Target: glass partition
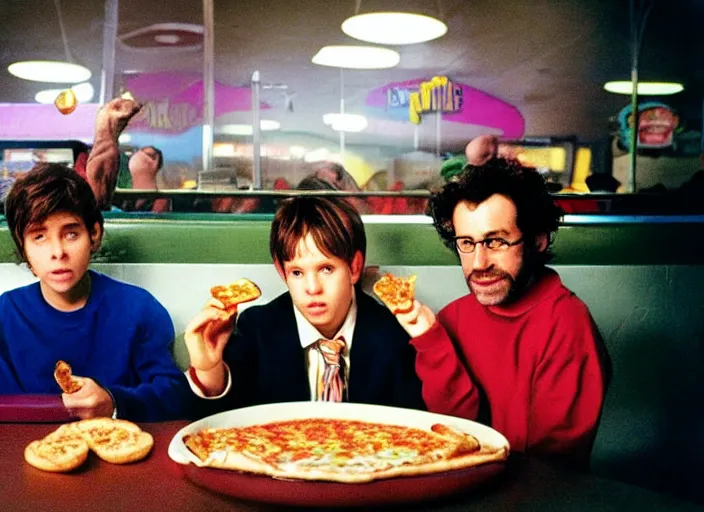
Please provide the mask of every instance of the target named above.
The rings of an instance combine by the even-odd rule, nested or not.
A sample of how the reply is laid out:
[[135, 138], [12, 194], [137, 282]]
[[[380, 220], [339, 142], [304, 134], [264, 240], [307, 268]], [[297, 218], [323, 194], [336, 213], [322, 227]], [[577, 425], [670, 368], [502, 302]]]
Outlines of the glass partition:
[[[9, 21], [2, 34], [4, 53], [0, 81], [0, 142], [31, 152], [47, 144], [69, 147], [82, 144], [84, 154], [93, 143], [101, 92], [113, 97], [128, 94], [144, 106], [119, 135], [121, 158], [114, 208], [124, 211], [242, 213], [270, 210], [280, 192], [300, 190], [346, 191], [358, 195], [365, 212], [401, 214], [422, 212], [428, 192], [464, 167], [466, 143], [481, 136], [494, 136], [511, 157], [539, 169], [551, 189], [569, 209], [611, 210], [611, 195], [647, 194], [644, 200], [615, 200], [619, 204], [653, 204], [648, 209], [666, 209], [701, 190], [702, 108], [701, 42], [688, 36], [699, 31], [702, 2], [683, 0], [676, 10], [660, 2], [634, 14], [630, 8], [649, 2], [491, 2], [415, 2], [242, 0], [235, 2], [155, 0], [146, 4], [130, 0], [76, 1], [44, 6], [40, 24], [31, 2], [12, 2], [1, 11]], [[343, 22], [355, 15], [382, 7], [389, 11], [404, 10], [431, 16], [447, 27], [432, 40], [407, 43], [359, 40], [343, 31]], [[75, 84], [56, 73], [43, 83], [11, 74], [9, 64], [30, 60], [66, 61], [86, 67], [90, 76]], [[638, 115], [634, 117], [630, 90], [633, 28], [640, 36]], [[20, 153], [2, 153], [0, 187], [7, 187], [28, 162], [17, 163]], [[73, 90], [78, 106], [61, 114], [54, 103], [61, 91]], [[368, 38], [416, 34], [393, 24]], [[683, 86], [665, 91], [645, 87], [650, 82], [676, 82]], [[633, 182], [630, 153], [635, 140], [637, 177]], [[212, 92], [213, 126], [208, 125], [207, 101]], [[605, 83], [625, 79], [619, 88]], [[80, 162], [80, 150], [69, 164]]]

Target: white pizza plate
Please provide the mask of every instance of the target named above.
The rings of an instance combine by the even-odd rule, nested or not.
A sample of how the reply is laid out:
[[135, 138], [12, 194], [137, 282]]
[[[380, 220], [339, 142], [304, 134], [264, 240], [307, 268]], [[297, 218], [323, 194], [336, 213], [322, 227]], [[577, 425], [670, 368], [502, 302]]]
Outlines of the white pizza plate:
[[480, 485], [503, 471], [505, 460], [494, 461], [474, 467], [421, 476], [390, 478], [363, 484], [346, 484], [342, 483], [275, 479], [267, 476], [203, 467], [201, 461], [183, 444], [183, 437], [206, 428], [229, 428], [295, 419], [326, 418], [358, 420], [420, 428], [427, 430], [435, 423], [441, 423], [476, 437], [483, 446], [509, 451], [509, 444], [504, 436], [487, 426], [461, 418], [414, 410], [365, 404], [318, 402], [291, 402], [256, 406], [229, 411], [206, 417], [183, 428], [173, 437], [168, 449], [169, 458], [181, 465], [184, 475], [196, 484], [240, 499], [301, 506], [363, 506], [422, 501], [464, 491]]

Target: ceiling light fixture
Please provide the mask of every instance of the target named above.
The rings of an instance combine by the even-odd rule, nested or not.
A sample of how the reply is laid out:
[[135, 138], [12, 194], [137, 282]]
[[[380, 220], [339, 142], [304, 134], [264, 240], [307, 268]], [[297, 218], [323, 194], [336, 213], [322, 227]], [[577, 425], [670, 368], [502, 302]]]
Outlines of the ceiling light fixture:
[[447, 32], [447, 25], [434, 17], [406, 12], [372, 12], [374, 13], [358, 14], [347, 19], [341, 25], [342, 31], [349, 36], [362, 41], [380, 44], [397, 45], [405, 45], [430, 41], [444, 36]]
[[[79, 103], [88, 103], [94, 96], [94, 88], [89, 82], [85, 82], [71, 87]], [[38, 92], [35, 96], [35, 101], [44, 104], [53, 104], [59, 94], [65, 91], [65, 89], [46, 89]]]
[[392, 68], [398, 65], [400, 61], [400, 57], [399, 53], [392, 49], [368, 46], [357, 46], [335, 45], [322, 47], [312, 58], [313, 63], [319, 65], [341, 68], [356, 69], [385, 69]]
[[[638, 95], [670, 95], [678, 93], [684, 90], [682, 83], [668, 82], [639, 82], [637, 88]], [[633, 88], [631, 81], [610, 81], [603, 86], [606, 91], [618, 94], [632, 94]]]
[[76, 83], [88, 80], [91, 76], [90, 70], [83, 66], [73, 63], [57, 61], [42, 61], [22, 61], [13, 63], [8, 66], [8, 72], [13, 75], [19, 78], [32, 81], [55, 83]]
[[173, 45], [178, 43], [181, 41], [181, 37], [176, 34], [161, 33], [154, 35], [154, 40], [159, 43]]
[[442, 0], [431, 1], [427, 0], [363, 0], [355, 0], [355, 8], [354, 15], [348, 18], [342, 23], [341, 28], [346, 35], [362, 41], [387, 45], [403, 45], [420, 43], [430, 41], [444, 36], [448, 32], [448, 28], [444, 21]]
[[[226, 124], [215, 129], [217, 134], [252, 136], [253, 132], [253, 128], [251, 124]], [[280, 129], [280, 122], [273, 120], [260, 120], [260, 127], [262, 131], [274, 131]]]
[[334, 130], [336, 131], [349, 132], [361, 132], [367, 127], [368, 123], [366, 117], [357, 114], [337, 113], [328, 113], [323, 116], [323, 122]]

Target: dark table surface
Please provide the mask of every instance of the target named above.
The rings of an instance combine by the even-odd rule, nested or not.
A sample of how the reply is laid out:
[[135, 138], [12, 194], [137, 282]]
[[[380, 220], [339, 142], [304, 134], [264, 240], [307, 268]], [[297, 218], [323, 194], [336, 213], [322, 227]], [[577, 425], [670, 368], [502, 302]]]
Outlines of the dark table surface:
[[[130, 511], [157, 510], [162, 511], [281, 510], [285, 507], [242, 502], [196, 486], [184, 477], [180, 466], [169, 459], [167, 449], [170, 440], [186, 422], [168, 422], [156, 424], [142, 424], [142, 428], [154, 435], [155, 445], [148, 458], [138, 463], [122, 466], [106, 463], [91, 455], [87, 463], [78, 470], [67, 474], [54, 474], [38, 470], [25, 463], [23, 455], [25, 446], [33, 440], [41, 438], [55, 429], [56, 424], [14, 424], [0, 423], [0, 510], [5, 512], [26, 511]], [[513, 458], [498, 479], [461, 494], [432, 502], [398, 505], [395, 510], [426, 510], [449, 511], [480, 510], [484, 512], [533, 510], [537, 511], [668, 510], [704, 510], [694, 505], [640, 488], [586, 474], [573, 473], [536, 459]]]

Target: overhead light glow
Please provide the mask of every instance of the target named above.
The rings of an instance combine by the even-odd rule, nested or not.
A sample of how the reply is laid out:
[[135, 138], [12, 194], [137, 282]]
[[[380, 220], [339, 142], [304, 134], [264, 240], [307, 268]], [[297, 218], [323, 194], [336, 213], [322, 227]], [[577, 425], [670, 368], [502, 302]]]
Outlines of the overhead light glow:
[[213, 146], [213, 156], [218, 157], [231, 157], [236, 156], [236, 152], [233, 144], [225, 143], [214, 143]]
[[[216, 129], [216, 132], [220, 134], [235, 135], [241, 135], [245, 136], [253, 134], [253, 127], [249, 124], [227, 124]], [[260, 120], [260, 129], [263, 131], [274, 131], [280, 129], [280, 122], [273, 120]]]
[[366, 117], [362, 116], [362, 115], [342, 113], [328, 113], [323, 116], [323, 120], [325, 124], [330, 126], [334, 131], [353, 132], [361, 132], [366, 128], [368, 123]]
[[311, 163], [329, 160], [331, 154], [329, 150], [325, 148], [318, 148], [306, 153], [304, 156], [304, 162]]
[[[678, 93], [684, 90], [683, 84], [671, 82], [638, 82], [637, 91], [638, 95], [670, 95]], [[603, 86], [606, 91], [618, 94], [632, 94], [633, 88], [631, 81], [610, 81]]]
[[23, 79], [33, 81], [55, 83], [78, 83], [88, 80], [91, 76], [90, 70], [81, 65], [66, 62], [54, 61], [22, 61], [8, 65], [8, 72], [17, 77]]
[[312, 58], [312, 62], [319, 65], [342, 68], [359, 69], [385, 69], [392, 68], [398, 65], [400, 61], [400, 54], [394, 50], [386, 48], [366, 46], [357, 46], [335, 45], [322, 47]]
[[181, 39], [181, 37], [175, 34], [157, 34], [154, 36], [154, 40], [159, 43], [165, 44], [169, 44], [171, 45], [179, 43]]
[[441, 37], [446, 34], [447, 30], [446, 24], [435, 18], [428, 16], [403, 12], [375, 12], [352, 16], [342, 23], [341, 28], [344, 33], [356, 39], [377, 44], [401, 45], [425, 42]]
[[130, 142], [132, 138], [130, 134], [128, 133], [124, 133], [124, 132], [119, 135], [118, 139], [118, 143], [121, 144], [126, 144]]
[[306, 151], [305, 147], [301, 146], [294, 145], [289, 147], [289, 155], [293, 158], [301, 159], [305, 155]]
[[[71, 87], [79, 103], [88, 103], [94, 96], [94, 88], [89, 82], [85, 82]], [[47, 89], [38, 92], [35, 96], [35, 101], [44, 104], [53, 104], [60, 93], [67, 89]]]

